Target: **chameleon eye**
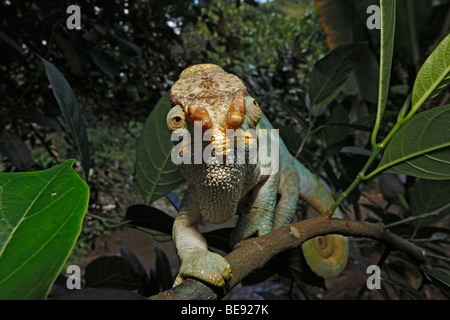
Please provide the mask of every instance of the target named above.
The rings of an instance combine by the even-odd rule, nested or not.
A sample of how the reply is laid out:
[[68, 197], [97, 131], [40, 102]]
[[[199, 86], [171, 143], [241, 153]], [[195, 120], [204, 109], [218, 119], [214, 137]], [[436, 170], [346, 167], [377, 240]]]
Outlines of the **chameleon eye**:
[[177, 105], [170, 110], [167, 116], [166, 122], [168, 127], [171, 131], [173, 131], [177, 129], [181, 129], [185, 128], [186, 123], [186, 119], [185, 114], [181, 106]]
[[261, 117], [261, 110], [258, 104], [255, 99], [250, 96], [245, 96], [246, 110], [247, 110], [246, 115], [245, 124], [250, 128], [255, 128], [259, 121]]
[[172, 119], [172, 123], [175, 125], [179, 125], [183, 120], [182, 120], [181, 116], [174, 116]]

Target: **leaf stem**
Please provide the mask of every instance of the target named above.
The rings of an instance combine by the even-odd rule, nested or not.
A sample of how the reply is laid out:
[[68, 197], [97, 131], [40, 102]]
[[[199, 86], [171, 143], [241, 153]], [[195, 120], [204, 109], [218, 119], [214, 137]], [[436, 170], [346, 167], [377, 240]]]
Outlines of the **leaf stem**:
[[336, 209], [344, 199], [348, 197], [348, 196], [353, 190], [361, 181], [365, 179], [365, 176], [366, 172], [381, 151], [383, 149], [377, 145], [373, 150], [371, 155], [364, 166], [358, 174], [354, 181], [352, 183], [341, 195], [335, 202], [331, 207], [329, 211], [334, 212]]
[[103, 217], [90, 213], [86, 213], [86, 215], [101, 221], [106, 227], [111, 228], [115, 228], [131, 223], [129, 222], [133, 222], [130, 220], [126, 220], [119, 222], [115, 220]]

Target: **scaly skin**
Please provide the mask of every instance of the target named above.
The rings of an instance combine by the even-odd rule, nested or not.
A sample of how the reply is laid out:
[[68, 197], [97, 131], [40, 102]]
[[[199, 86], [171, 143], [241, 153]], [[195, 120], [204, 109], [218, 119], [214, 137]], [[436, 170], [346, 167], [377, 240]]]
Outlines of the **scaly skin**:
[[[173, 107], [167, 117], [167, 124], [170, 130], [187, 129], [193, 137], [194, 129], [210, 135], [211, 141], [203, 142], [203, 147], [214, 147], [216, 157], [233, 154], [234, 164], [202, 161], [201, 164], [179, 164], [179, 170], [190, 184], [181, 204], [179, 213], [174, 223], [173, 236], [181, 262], [180, 271], [175, 281], [174, 286], [188, 277], [194, 277], [217, 286], [224, 286], [232, 271], [227, 261], [221, 256], [208, 250], [206, 241], [197, 228], [202, 218], [213, 223], [222, 223], [228, 221], [236, 213], [239, 202], [248, 194], [250, 198], [248, 211], [240, 213], [240, 217], [230, 239], [232, 245], [252, 235], [264, 235], [290, 222], [294, 217], [298, 200], [300, 196], [318, 210], [320, 214], [325, 214], [334, 201], [332, 197], [326, 189], [302, 164], [292, 157], [281, 139], [278, 147], [279, 157], [275, 157], [269, 143], [268, 159], [258, 152], [257, 163], [252, 163], [247, 156], [243, 164], [237, 163], [237, 144], [226, 137], [226, 129], [241, 129], [245, 132], [244, 145], [247, 151], [259, 144], [257, 137], [251, 134], [251, 129], [274, 129], [262, 113], [256, 101], [248, 95], [246, 87], [239, 78], [223, 71], [220, 67], [210, 64], [194, 65], [185, 70], [172, 88], [170, 97]], [[345, 266], [348, 253], [347, 239], [339, 236], [328, 236], [328, 238], [320, 237], [319, 241], [310, 240], [304, 244], [305, 257], [321, 276], [336, 276]], [[322, 265], [322, 260], [336, 259], [336, 256], [320, 253], [319, 262], [315, 261], [315, 249], [324, 247], [334, 239], [339, 239], [337, 258], [343, 263], [336, 268], [332, 260], [330, 268]], [[184, 140], [175, 146], [179, 152], [193, 160], [193, 141]], [[281, 196], [277, 202], [277, 193]]]

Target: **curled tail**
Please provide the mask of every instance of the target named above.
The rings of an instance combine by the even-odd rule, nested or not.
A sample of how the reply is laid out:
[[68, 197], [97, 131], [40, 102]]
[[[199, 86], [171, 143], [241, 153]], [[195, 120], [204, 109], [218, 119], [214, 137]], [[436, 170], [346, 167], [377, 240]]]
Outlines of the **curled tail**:
[[[302, 251], [309, 266], [315, 273], [324, 278], [331, 278], [336, 277], [340, 274], [347, 264], [349, 248], [348, 238], [340, 235], [328, 235], [317, 237], [309, 240], [302, 244]], [[330, 193], [325, 187], [315, 176], [302, 165], [299, 161], [295, 160], [295, 165], [300, 177], [300, 193], [302, 198], [310, 204], [321, 214], [325, 214], [333, 204], [334, 200]], [[342, 218], [342, 214], [338, 208], [332, 217]]]

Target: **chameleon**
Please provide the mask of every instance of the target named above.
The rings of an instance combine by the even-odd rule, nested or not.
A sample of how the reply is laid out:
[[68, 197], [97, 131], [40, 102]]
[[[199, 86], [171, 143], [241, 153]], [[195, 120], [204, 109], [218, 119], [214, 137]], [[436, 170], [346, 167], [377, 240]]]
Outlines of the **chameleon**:
[[[298, 199], [301, 197], [321, 214], [327, 214], [334, 200], [327, 188], [303, 165], [293, 157], [282, 140], [269, 148], [265, 160], [259, 151], [255, 160], [250, 162], [249, 149], [261, 146], [261, 137], [252, 133], [257, 129], [264, 130], [274, 129], [255, 99], [249, 95], [243, 81], [235, 75], [226, 72], [219, 66], [212, 64], [198, 64], [185, 69], [170, 89], [170, 101], [172, 106], [165, 120], [170, 131], [195, 134], [195, 129], [206, 136], [201, 140], [201, 151], [212, 150], [208, 161], [185, 161], [177, 164], [179, 171], [189, 184], [180, 205], [178, 214], [174, 221], [172, 235], [181, 263], [180, 270], [174, 281], [174, 286], [191, 277], [204, 281], [218, 287], [223, 286], [232, 274], [231, 266], [221, 254], [209, 250], [207, 242], [198, 230], [198, 226], [202, 219], [211, 223], [220, 224], [229, 221], [236, 213], [240, 217], [231, 234], [230, 242], [231, 246], [251, 236], [262, 236], [291, 222], [295, 218]], [[303, 253], [312, 270], [324, 278], [336, 277], [346, 266], [348, 255], [348, 238], [338, 235], [329, 235], [311, 239], [302, 244]], [[193, 158], [193, 141], [179, 136], [174, 147], [178, 155]], [[227, 130], [241, 131], [241, 140], [227, 136]], [[239, 140], [246, 152], [244, 156], [237, 151]], [[338, 208], [333, 215], [341, 219], [342, 213]], [[229, 161], [218, 161], [225, 156]]]

